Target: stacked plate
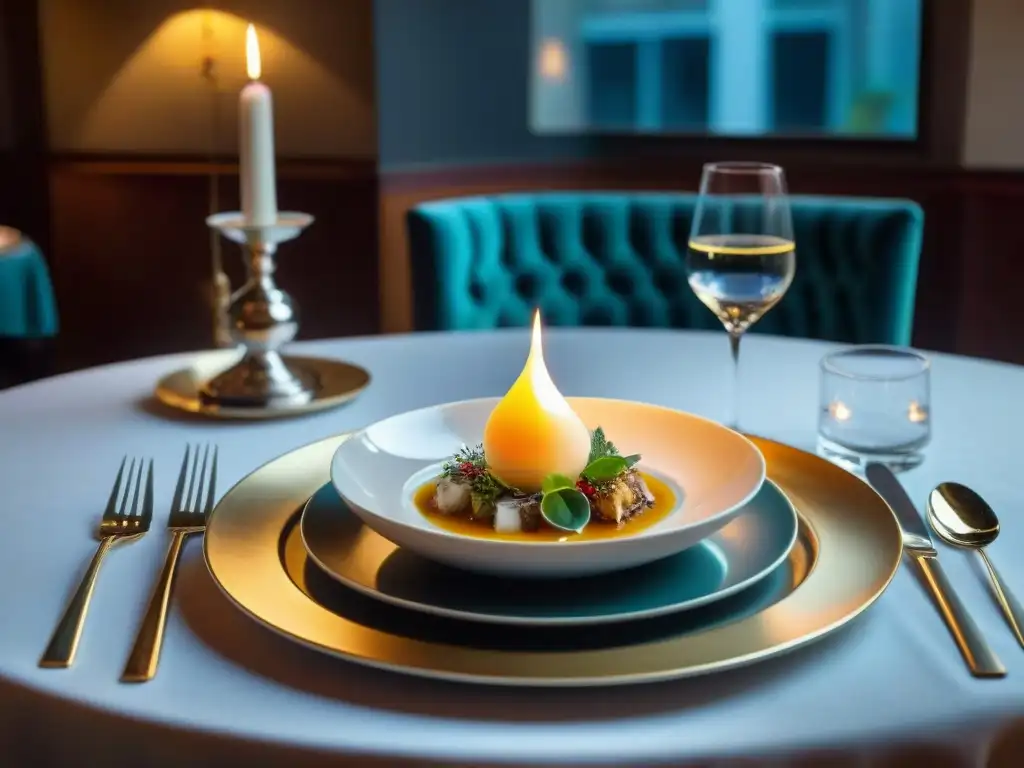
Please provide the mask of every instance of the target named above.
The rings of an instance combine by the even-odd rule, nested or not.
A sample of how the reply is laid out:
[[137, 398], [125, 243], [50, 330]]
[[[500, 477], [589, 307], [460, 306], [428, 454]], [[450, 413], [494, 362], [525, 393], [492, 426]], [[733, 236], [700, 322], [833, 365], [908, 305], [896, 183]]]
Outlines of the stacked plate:
[[590, 429], [603, 428], [624, 454], [642, 454], [638, 469], [670, 490], [656, 523], [619, 537], [476, 537], [439, 525], [416, 504], [417, 493], [462, 446], [479, 444], [496, 399], [451, 403], [393, 416], [356, 433], [325, 440], [294, 451], [257, 470], [228, 493], [211, 516], [205, 542], [208, 567], [221, 588], [249, 615], [295, 641], [357, 662], [431, 677], [515, 685], [596, 685], [676, 678], [734, 667], [767, 658], [816, 639], [859, 615], [883, 592], [898, 567], [902, 546], [898, 526], [886, 504], [862, 481], [820, 458], [768, 440], [748, 438], [705, 419], [663, 407], [617, 400], [569, 398], [572, 408]]

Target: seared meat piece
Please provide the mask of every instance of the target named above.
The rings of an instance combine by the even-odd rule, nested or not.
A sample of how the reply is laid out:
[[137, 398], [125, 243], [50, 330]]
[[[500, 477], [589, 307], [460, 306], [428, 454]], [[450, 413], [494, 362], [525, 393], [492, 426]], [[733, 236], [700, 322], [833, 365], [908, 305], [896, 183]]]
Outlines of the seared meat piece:
[[529, 496], [504, 498], [497, 501], [495, 506], [494, 523], [494, 531], [499, 532], [510, 532], [533, 531], [537, 530], [541, 524], [540, 495]]
[[627, 512], [635, 503], [635, 494], [623, 479], [619, 479], [608, 487], [601, 490], [600, 494], [591, 499], [592, 512], [603, 521], [619, 524], [625, 519]]
[[617, 480], [591, 501], [592, 510], [597, 518], [606, 522], [620, 524], [654, 505], [655, 498], [638, 472], [630, 471]]
[[655, 498], [653, 494], [649, 489], [640, 473], [634, 470], [627, 473], [625, 478], [626, 482], [634, 492], [638, 499], [643, 499], [645, 508], [653, 507], [655, 502]]
[[543, 520], [540, 508], [541, 495], [536, 495], [528, 498], [528, 501], [520, 505], [519, 510], [521, 523], [523, 531], [535, 531], [539, 529]]
[[471, 487], [466, 483], [459, 482], [450, 477], [442, 477], [436, 483], [435, 502], [438, 510], [441, 514], [465, 517], [471, 515]]

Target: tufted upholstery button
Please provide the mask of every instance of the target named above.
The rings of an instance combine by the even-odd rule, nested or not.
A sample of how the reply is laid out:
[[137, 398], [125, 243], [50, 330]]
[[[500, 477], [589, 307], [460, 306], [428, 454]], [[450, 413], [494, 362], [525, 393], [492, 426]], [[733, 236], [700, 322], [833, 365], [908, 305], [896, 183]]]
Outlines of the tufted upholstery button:
[[673, 297], [682, 292], [690, 290], [687, 281], [684, 269], [681, 264], [671, 263], [660, 265], [654, 270], [653, 281], [656, 288], [666, 297]]
[[565, 291], [572, 296], [579, 298], [586, 294], [588, 286], [588, 277], [584, 272], [578, 269], [568, 269], [562, 275], [560, 279], [560, 284]]
[[[697, 196], [687, 194], [544, 192], [434, 201], [417, 206], [407, 214], [416, 328], [458, 329], [527, 325], [534, 306], [558, 324], [660, 326], [721, 329], [717, 318], [698, 301], [687, 283], [684, 255]], [[857, 343], [910, 344], [923, 215], [919, 206], [911, 201], [793, 196], [791, 200], [798, 266], [793, 283], [783, 300], [753, 327], [753, 331]]]
[[516, 275], [514, 283], [515, 291], [523, 300], [531, 301], [537, 298], [540, 292], [540, 286], [541, 282], [537, 275], [529, 272]]
[[636, 280], [633, 270], [623, 267], [617, 267], [609, 270], [607, 274], [607, 282], [612, 291], [620, 296], [627, 297], [634, 293], [636, 285]]

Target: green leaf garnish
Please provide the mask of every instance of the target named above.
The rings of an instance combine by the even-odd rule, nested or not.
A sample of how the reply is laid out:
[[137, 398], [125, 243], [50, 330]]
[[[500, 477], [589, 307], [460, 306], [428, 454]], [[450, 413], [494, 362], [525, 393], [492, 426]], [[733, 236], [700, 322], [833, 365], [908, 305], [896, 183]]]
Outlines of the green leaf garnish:
[[588, 464], [592, 463], [600, 458], [610, 456], [618, 456], [618, 451], [614, 445], [606, 439], [605, 435], [601, 427], [597, 427], [593, 432], [591, 436], [591, 448], [588, 460]]
[[540, 505], [542, 516], [554, 528], [578, 533], [586, 526], [590, 519], [591, 513], [590, 504], [585, 495], [574, 488], [562, 488], [543, 495]]
[[[465, 446], [442, 466], [442, 476], [453, 478], [470, 486], [472, 518], [483, 519], [494, 515], [498, 499], [508, 495], [523, 495], [491, 472], [487, 464], [482, 444], [472, 448]], [[554, 528], [578, 533], [589, 523], [591, 516], [590, 500], [576, 486], [577, 479], [556, 473], [548, 476], [542, 481], [540, 506], [542, 517]], [[640, 455], [621, 456], [614, 444], [607, 439], [602, 428], [598, 427], [591, 433], [591, 446], [587, 465], [581, 476], [596, 492], [602, 493], [641, 459]]]
[[543, 494], [548, 494], [563, 489], [571, 489], [575, 488], [575, 482], [567, 476], [555, 473], [544, 478], [541, 489]]
[[583, 472], [583, 476], [588, 480], [594, 483], [603, 483], [613, 480], [620, 475], [629, 469], [629, 465], [624, 457], [614, 456], [606, 456], [597, 459], [587, 465]]

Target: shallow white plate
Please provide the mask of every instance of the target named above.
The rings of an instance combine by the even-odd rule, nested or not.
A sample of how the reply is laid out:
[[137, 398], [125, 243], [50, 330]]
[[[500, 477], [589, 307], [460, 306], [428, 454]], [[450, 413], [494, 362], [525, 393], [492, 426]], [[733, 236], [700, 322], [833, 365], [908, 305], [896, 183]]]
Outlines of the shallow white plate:
[[681, 552], [706, 538], [730, 522], [757, 493], [765, 479], [765, 459], [749, 439], [710, 420], [659, 406], [620, 400], [568, 397], [568, 401], [590, 430], [600, 426], [623, 455], [642, 454], [639, 468], [652, 472], [675, 488], [678, 506], [660, 522], [633, 535], [614, 539], [546, 542], [512, 541], [465, 536], [437, 527], [418, 511], [412, 497], [418, 487], [439, 471], [442, 463], [463, 446], [481, 443], [485, 423], [498, 398], [487, 398], [433, 406], [389, 417], [356, 433], [339, 447], [332, 460], [331, 477], [335, 489], [369, 528], [401, 547], [432, 560], [471, 571], [518, 577], [588, 576], [641, 565]]

